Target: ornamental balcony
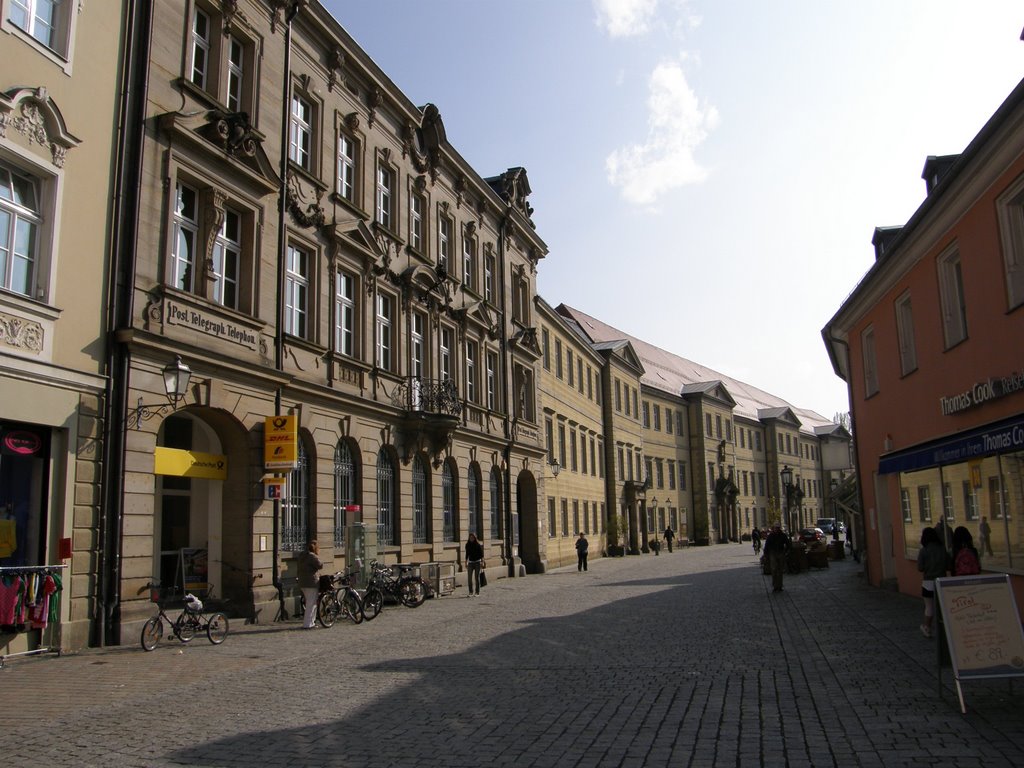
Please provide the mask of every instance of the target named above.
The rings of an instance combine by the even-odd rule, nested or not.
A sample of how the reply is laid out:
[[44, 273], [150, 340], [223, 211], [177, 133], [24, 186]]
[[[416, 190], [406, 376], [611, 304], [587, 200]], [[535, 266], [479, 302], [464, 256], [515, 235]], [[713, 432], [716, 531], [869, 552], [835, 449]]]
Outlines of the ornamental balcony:
[[396, 388], [392, 395], [392, 403], [402, 411], [396, 426], [397, 442], [403, 463], [409, 463], [417, 453], [427, 452], [435, 468], [439, 467], [443, 459], [443, 454], [460, 423], [463, 406], [455, 383], [449, 379], [439, 380], [429, 380], [416, 377], [411, 377]]

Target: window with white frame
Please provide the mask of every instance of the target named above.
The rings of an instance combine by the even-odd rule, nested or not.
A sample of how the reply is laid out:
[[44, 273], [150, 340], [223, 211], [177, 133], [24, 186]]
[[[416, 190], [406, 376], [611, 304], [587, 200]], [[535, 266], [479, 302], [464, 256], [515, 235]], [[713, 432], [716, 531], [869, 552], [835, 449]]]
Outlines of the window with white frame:
[[895, 310], [901, 370], [903, 376], [917, 369], [917, 365], [912, 305], [909, 290], [896, 299]]
[[376, 328], [376, 352], [375, 359], [377, 367], [385, 371], [393, 371], [393, 359], [394, 341], [393, 336], [394, 324], [394, 302], [391, 297], [380, 292], [377, 297]]
[[41, 212], [40, 185], [37, 179], [13, 167], [0, 163], [0, 288], [37, 299], [41, 288], [35, 287], [38, 281], [37, 270], [43, 217]]
[[901, 510], [904, 522], [912, 522], [912, 509], [909, 489], [904, 488], [900, 490]]
[[313, 124], [313, 109], [311, 103], [301, 95], [292, 95], [289, 140], [289, 159], [297, 165], [307, 171], [312, 170]]
[[376, 176], [376, 194], [375, 217], [376, 222], [386, 229], [393, 231], [395, 198], [395, 171], [379, 160], [377, 167]]
[[356, 322], [356, 282], [354, 277], [346, 272], [339, 270], [336, 275], [335, 282], [335, 351], [343, 355], [351, 357], [355, 356]]
[[497, 389], [498, 383], [498, 357], [496, 353], [487, 351], [485, 363], [486, 387], [487, 408], [492, 411], [497, 410], [498, 404], [498, 393]]
[[232, 34], [227, 37], [227, 47], [228, 55], [227, 59], [226, 104], [230, 112], [239, 112], [245, 110], [244, 87], [246, 76], [246, 56], [244, 43], [236, 36]]
[[294, 336], [306, 338], [307, 332], [310, 263], [310, 253], [290, 243], [287, 249], [285, 283], [285, 332]]
[[337, 170], [336, 189], [338, 196], [349, 202], [355, 202], [356, 166], [356, 145], [354, 139], [344, 132], [339, 131], [338, 136]]
[[465, 370], [466, 378], [466, 397], [469, 402], [477, 403], [477, 389], [476, 384], [478, 357], [478, 347], [476, 341], [467, 341], [466, 346]]
[[239, 272], [241, 263], [242, 245], [241, 225], [242, 217], [238, 212], [230, 208], [225, 208], [222, 224], [215, 237], [211, 257], [211, 263], [214, 279], [211, 298], [217, 303], [232, 309], [238, 309], [239, 293]]
[[476, 279], [476, 240], [467, 234], [463, 238], [463, 284], [467, 289], [475, 292], [477, 290]]
[[173, 215], [173, 233], [171, 253], [171, 285], [181, 290], [191, 292], [195, 290], [196, 272], [196, 260], [199, 236], [199, 217], [198, 192], [193, 188], [178, 181], [176, 188]]
[[950, 348], [967, 338], [967, 321], [961, 261], [958, 249], [954, 245], [941, 255], [937, 260], [943, 326], [946, 348]]
[[927, 522], [931, 520], [930, 495], [930, 487], [926, 485], [922, 485], [917, 488], [920, 522]]
[[77, 3], [67, 0], [11, 0], [7, 4], [7, 20], [47, 48], [63, 57], [68, 55], [70, 28], [73, 21], [74, 9]]
[[967, 520], [977, 521], [979, 517], [979, 507], [977, 491], [969, 480], [962, 480], [962, 492], [964, 499], [965, 515]]
[[450, 269], [450, 265], [452, 234], [453, 224], [450, 218], [442, 213], [439, 215], [438, 224], [438, 266], [447, 271]]
[[496, 264], [494, 252], [487, 248], [483, 264], [484, 268], [484, 297], [486, 301], [493, 302], [496, 296], [495, 289], [495, 274]]
[[426, 347], [424, 339], [426, 319], [423, 314], [414, 311], [410, 318], [410, 337], [409, 341], [410, 359], [410, 368], [409, 372], [411, 376], [423, 378], [425, 372], [424, 361]]
[[410, 197], [410, 204], [409, 208], [410, 216], [410, 247], [418, 253], [423, 253], [424, 249], [425, 235], [424, 227], [425, 223], [426, 200], [423, 195], [413, 192]]
[[1002, 244], [1007, 292], [1008, 310], [1024, 304], [1024, 175], [1022, 175], [997, 199], [997, 208]]
[[861, 347], [865, 396], [870, 396], [878, 392], [879, 388], [875, 342], [875, 338], [873, 326], [869, 326], [861, 333]]
[[[205, 90], [208, 82], [208, 70], [211, 47], [211, 23], [209, 15], [197, 6], [193, 12], [191, 35], [190, 79], [193, 84]], [[16, 4], [20, 0], [14, 0]]]
[[447, 328], [442, 328], [439, 335], [440, 339], [439, 358], [439, 374], [442, 381], [451, 380], [452, 376], [451, 361], [453, 338], [453, 333], [451, 329]]

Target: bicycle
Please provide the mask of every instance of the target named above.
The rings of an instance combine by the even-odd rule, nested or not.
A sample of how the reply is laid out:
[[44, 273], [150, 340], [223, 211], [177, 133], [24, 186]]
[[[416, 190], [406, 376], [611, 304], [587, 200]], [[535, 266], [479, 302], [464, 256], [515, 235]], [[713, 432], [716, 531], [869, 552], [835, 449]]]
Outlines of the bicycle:
[[361, 623], [364, 617], [362, 600], [353, 586], [349, 576], [340, 571], [331, 576], [325, 575], [320, 577], [319, 584], [320, 593], [318, 598], [317, 611], [318, 621], [326, 628], [332, 627], [338, 616], [346, 616], [355, 624]]
[[190, 592], [185, 595], [183, 610], [174, 621], [166, 614], [162, 590], [158, 583], [150, 582], [145, 587], [151, 590], [151, 600], [158, 605], [158, 613], [146, 621], [141, 634], [141, 645], [146, 652], [154, 650], [163, 636], [165, 622], [176, 638], [183, 643], [189, 643], [200, 631], [205, 631], [210, 642], [215, 645], [223, 643], [228, 633], [229, 625], [226, 615], [218, 611], [206, 614], [201, 600]]
[[375, 616], [382, 608], [385, 595], [390, 596], [407, 607], [416, 608], [424, 603], [429, 588], [421, 577], [404, 574], [396, 578], [391, 568], [372, 560], [370, 577], [363, 599], [364, 615], [369, 619], [371, 615]]

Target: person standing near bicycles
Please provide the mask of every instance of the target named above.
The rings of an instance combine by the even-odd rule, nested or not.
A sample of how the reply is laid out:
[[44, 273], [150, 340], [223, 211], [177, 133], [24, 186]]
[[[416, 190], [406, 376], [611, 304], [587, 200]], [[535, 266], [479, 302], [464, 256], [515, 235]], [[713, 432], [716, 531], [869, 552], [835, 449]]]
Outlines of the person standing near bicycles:
[[475, 533], [469, 533], [467, 541], [465, 545], [465, 553], [467, 573], [468, 596], [479, 596], [480, 592], [480, 575], [484, 554], [482, 544], [479, 542]]
[[322, 569], [323, 564], [318, 555], [318, 542], [314, 540], [308, 543], [306, 551], [298, 558], [298, 586], [301, 590], [305, 601], [305, 607], [303, 629], [315, 629], [315, 622], [318, 598], [318, 572]]

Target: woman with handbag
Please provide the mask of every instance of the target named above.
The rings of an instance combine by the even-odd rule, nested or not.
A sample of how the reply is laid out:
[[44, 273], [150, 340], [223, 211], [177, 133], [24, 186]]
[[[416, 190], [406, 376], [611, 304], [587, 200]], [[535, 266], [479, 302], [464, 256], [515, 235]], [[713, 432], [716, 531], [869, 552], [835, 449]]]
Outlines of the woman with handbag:
[[483, 559], [483, 548], [475, 533], [469, 533], [467, 541], [465, 545], [465, 555], [467, 572], [468, 596], [480, 595], [480, 578]]

